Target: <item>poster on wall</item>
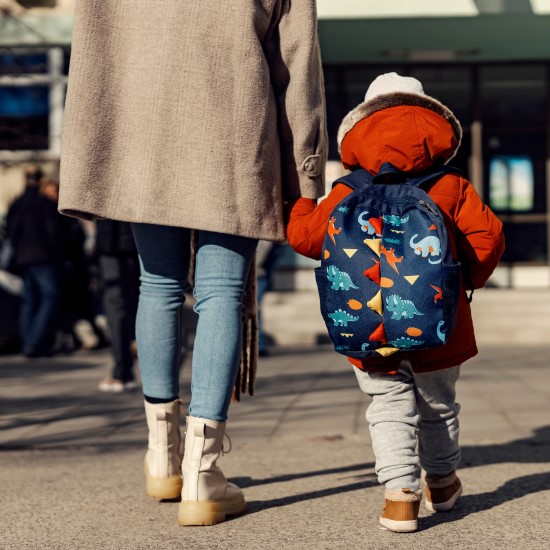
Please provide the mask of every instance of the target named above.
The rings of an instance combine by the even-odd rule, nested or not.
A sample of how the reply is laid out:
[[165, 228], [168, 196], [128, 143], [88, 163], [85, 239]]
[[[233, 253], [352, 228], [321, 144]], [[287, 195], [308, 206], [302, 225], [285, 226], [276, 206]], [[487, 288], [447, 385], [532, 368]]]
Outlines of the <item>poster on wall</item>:
[[534, 202], [534, 181], [533, 164], [529, 156], [519, 156], [504, 155], [491, 157], [489, 171], [489, 203], [492, 209], [499, 211], [522, 212], [533, 210]]

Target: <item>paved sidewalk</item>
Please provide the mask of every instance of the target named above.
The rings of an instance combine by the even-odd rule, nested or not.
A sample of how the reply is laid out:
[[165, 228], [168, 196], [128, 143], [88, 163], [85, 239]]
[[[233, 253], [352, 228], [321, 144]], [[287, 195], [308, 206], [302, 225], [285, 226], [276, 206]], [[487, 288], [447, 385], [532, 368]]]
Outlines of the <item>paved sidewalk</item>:
[[[221, 460], [226, 474], [243, 487], [248, 503], [248, 514], [211, 528], [185, 528], [176, 526], [177, 503], [149, 500], [144, 494], [142, 466], [146, 438], [141, 394], [105, 395], [96, 390], [98, 381], [108, 372], [108, 352], [81, 352], [69, 357], [29, 361], [17, 356], [0, 356], [0, 549], [16, 549], [377, 549], [423, 548], [438, 549], [547, 549], [550, 536], [550, 408], [549, 345], [512, 346], [483, 344], [480, 355], [464, 367], [457, 394], [461, 405], [462, 477], [466, 491], [455, 511], [431, 516], [422, 508], [419, 533], [400, 536], [377, 529], [377, 520], [384, 498], [373, 472], [373, 455], [363, 413], [369, 400], [359, 392], [349, 364], [326, 347], [277, 349], [272, 357], [261, 360], [255, 397], [245, 396], [231, 407], [229, 429], [234, 449]], [[189, 359], [182, 370], [182, 396], [189, 396]]]

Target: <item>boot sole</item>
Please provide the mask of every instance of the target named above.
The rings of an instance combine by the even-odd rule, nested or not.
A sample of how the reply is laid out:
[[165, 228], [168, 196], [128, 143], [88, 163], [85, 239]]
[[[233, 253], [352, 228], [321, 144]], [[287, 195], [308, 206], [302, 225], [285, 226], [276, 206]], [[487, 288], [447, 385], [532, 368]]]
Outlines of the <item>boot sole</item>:
[[149, 497], [159, 499], [174, 499], [180, 497], [182, 488], [182, 479], [178, 474], [167, 478], [159, 478], [148, 476], [146, 478], [146, 493]]
[[400, 521], [388, 519], [389, 518], [380, 517], [380, 529], [382, 529], [394, 532], [413, 532], [418, 529], [418, 525], [417, 520], [410, 520]]
[[431, 512], [442, 512], [451, 510], [462, 493], [462, 486], [460, 486], [456, 493], [447, 501], [443, 503], [434, 503], [426, 499], [425, 504], [426, 509]]
[[246, 508], [246, 503], [242, 494], [229, 499], [218, 500], [182, 501], [180, 504], [178, 514], [178, 524], [184, 526], [214, 525], [225, 521], [227, 516], [230, 516], [242, 514]]

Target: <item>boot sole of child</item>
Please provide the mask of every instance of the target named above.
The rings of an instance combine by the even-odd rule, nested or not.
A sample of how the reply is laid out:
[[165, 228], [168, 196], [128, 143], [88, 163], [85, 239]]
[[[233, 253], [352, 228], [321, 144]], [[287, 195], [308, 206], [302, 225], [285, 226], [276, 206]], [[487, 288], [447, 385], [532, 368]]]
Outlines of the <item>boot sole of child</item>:
[[176, 475], [166, 478], [158, 478], [150, 476], [146, 474], [146, 493], [149, 497], [157, 499], [174, 499], [181, 496], [182, 482], [181, 476]]
[[246, 502], [241, 494], [231, 499], [223, 500], [184, 501], [180, 503], [178, 514], [178, 525], [185, 526], [214, 525], [225, 521], [227, 517], [242, 514], [246, 508]]
[[380, 517], [380, 524], [379, 528], [383, 530], [387, 530], [393, 532], [404, 533], [417, 531], [418, 527], [417, 520], [401, 521], [392, 520], [387, 518]]
[[426, 499], [425, 504], [426, 509], [431, 512], [443, 512], [451, 510], [462, 493], [462, 486], [460, 486], [456, 493], [447, 501], [443, 503], [434, 503]]

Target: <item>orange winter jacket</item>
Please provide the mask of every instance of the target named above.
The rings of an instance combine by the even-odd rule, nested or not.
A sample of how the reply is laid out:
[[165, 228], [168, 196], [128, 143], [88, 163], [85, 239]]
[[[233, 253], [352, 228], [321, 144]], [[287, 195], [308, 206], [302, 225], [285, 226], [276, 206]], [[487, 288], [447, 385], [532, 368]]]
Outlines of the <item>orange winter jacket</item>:
[[[504, 250], [504, 240], [501, 222], [481, 200], [468, 180], [451, 172], [425, 189], [438, 206], [444, 218], [449, 235], [452, 254], [463, 266], [462, 290], [458, 302], [456, 327], [445, 345], [437, 348], [400, 353], [378, 358], [359, 359], [347, 358], [351, 363], [364, 370], [394, 373], [402, 359], [409, 359], [415, 372], [428, 372], [458, 365], [477, 354], [476, 344], [470, 306], [465, 289], [482, 288], [497, 265]], [[379, 111], [357, 123], [342, 141], [342, 162], [351, 169], [362, 167], [374, 176], [383, 162], [389, 162], [404, 172], [420, 172], [439, 159], [447, 159], [457, 146], [452, 127], [443, 117], [423, 107], [399, 106]], [[294, 250], [313, 259], [319, 259], [331, 212], [338, 203], [353, 190], [341, 183], [336, 183], [328, 196], [318, 205], [311, 199], [301, 198], [287, 207], [287, 237]]]

